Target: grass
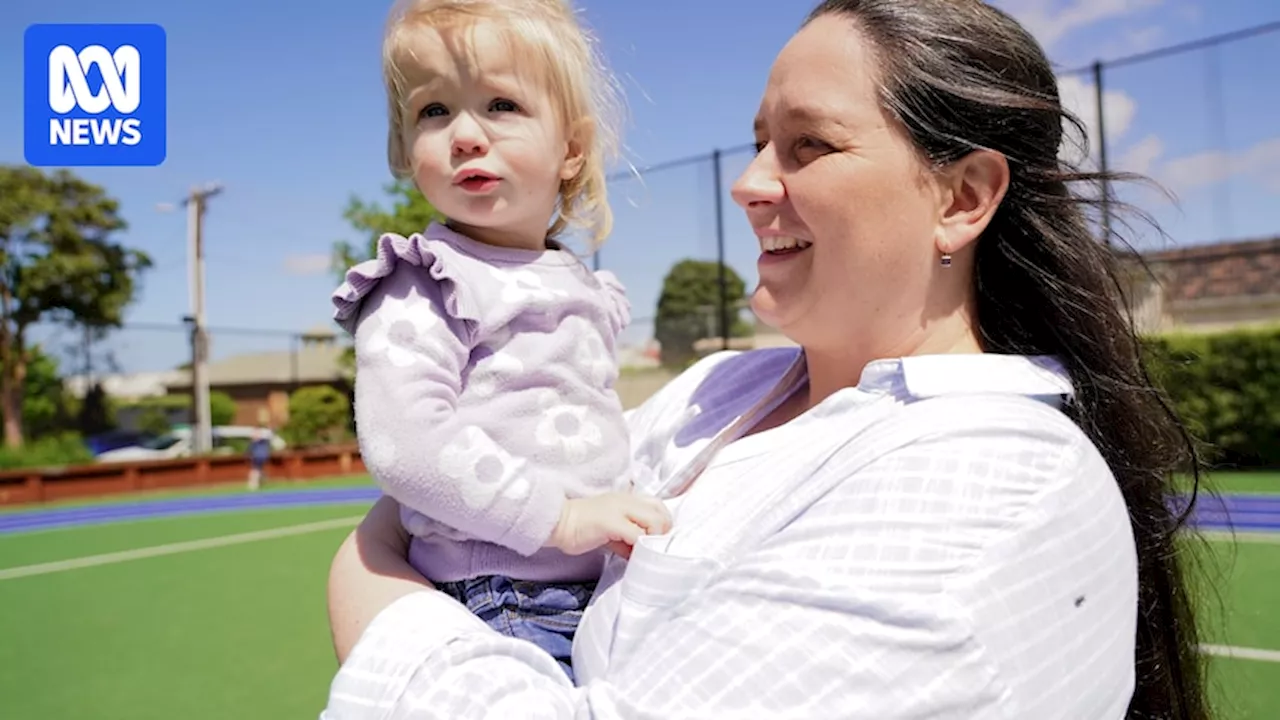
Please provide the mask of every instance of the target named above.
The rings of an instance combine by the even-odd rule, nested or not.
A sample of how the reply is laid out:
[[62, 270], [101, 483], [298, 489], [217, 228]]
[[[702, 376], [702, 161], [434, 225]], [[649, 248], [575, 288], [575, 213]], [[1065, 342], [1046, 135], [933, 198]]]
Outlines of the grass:
[[[1209, 643], [1280, 651], [1280, 544], [1214, 541], [1208, 544], [1205, 572], [1198, 598], [1202, 632]], [[1222, 720], [1272, 720], [1280, 717], [1280, 663], [1216, 657], [1209, 662], [1211, 696]]]
[[[336, 666], [327, 631], [325, 589], [328, 561], [348, 530], [341, 529], [42, 575], [0, 581], [0, 667], [0, 697], [4, 698], [5, 718], [90, 718], [111, 720], [317, 717]], [[6, 567], [357, 515], [366, 509], [365, 505], [226, 513], [70, 529], [0, 538], [0, 564]]]
[[[1238, 472], [1216, 471], [1202, 476], [1202, 486], [1217, 494], [1280, 494], [1280, 472]], [[1190, 477], [1181, 477], [1177, 484], [1180, 490], [1184, 492], [1189, 491], [1191, 484]]]
[[[333, 552], [349, 530], [344, 528], [0, 581], [0, 667], [0, 694], [6, 718], [182, 719], [263, 718], [315, 718], [323, 705], [336, 665], [328, 637], [324, 583]], [[0, 569], [361, 515], [367, 503], [323, 507], [247, 510], [69, 528], [0, 536]], [[1198, 585], [1206, 642], [1280, 651], [1280, 544], [1214, 539], [1204, 545], [1207, 573]], [[1221, 720], [1270, 720], [1280, 717], [1280, 664], [1213, 657], [1209, 662], [1212, 694]], [[1219, 491], [1252, 492], [1280, 485], [1280, 475], [1251, 477], [1217, 474], [1214, 478]], [[315, 482], [274, 484], [262, 492], [308, 487], [335, 487], [368, 484], [366, 477]], [[239, 485], [144, 494], [145, 499], [241, 492]], [[122, 496], [109, 499], [113, 503], [140, 499]]]

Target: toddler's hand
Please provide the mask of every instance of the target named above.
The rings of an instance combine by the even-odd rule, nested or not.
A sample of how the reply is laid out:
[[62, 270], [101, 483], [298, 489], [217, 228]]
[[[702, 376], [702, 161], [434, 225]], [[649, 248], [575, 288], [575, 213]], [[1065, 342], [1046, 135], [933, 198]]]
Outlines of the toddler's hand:
[[606, 545], [616, 552], [632, 547], [642, 534], [661, 534], [669, 532], [672, 520], [665, 506], [657, 498], [621, 492], [614, 492], [592, 497], [566, 500], [559, 521], [546, 545], [571, 555], [580, 555]]

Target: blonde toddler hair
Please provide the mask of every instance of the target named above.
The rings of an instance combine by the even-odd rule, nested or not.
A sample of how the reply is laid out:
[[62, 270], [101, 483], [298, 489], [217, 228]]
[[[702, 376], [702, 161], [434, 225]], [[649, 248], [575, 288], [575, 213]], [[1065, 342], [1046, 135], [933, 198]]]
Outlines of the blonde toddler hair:
[[621, 99], [589, 32], [578, 21], [567, 0], [401, 0], [393, 7], [383, 45], [383, 74], [388, 102], [388, 160], [391, 173], [400, 180], [412, 177], [412, 167], [405, 141], [407, 121], [404, 102], [408, 90], [403, 67], [413, 61], [414, 31], [423, 28], [459, 27], [481, 21], [499, 22], [510, 30], [514, 47], [545, 71], [546, 84], [567, 136], [580, 142], [584, 156], [582, 169], [573, 179], [562, 181], [555, 220], [546, 236], [556, 238], [572, 226], [587, 230], [592, 248], [599, 248], [611, 231], [613, 219], [607, 196], [606, 161], [617, 152]]

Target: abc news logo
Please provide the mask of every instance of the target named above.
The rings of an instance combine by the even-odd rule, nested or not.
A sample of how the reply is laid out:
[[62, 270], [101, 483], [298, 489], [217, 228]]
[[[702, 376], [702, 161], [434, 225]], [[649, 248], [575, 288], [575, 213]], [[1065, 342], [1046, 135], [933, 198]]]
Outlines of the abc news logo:
[[[64, 116], [77, 108], [86, 113], [97, 115], [112, 107], [116, 112], [125, 115], [135, 112], [140, 104], [140, 56], [136, 46], [122, 45], [112, 53], [100, 45], [87, 46], [78, 53], [67, 45], [59, 45], [51, 51], [48, 58], [49, 86], [49, 105], [53, 112]], [[142, 139], [140, 119], [136, 118], [50, 118], [50, 144], [55, 145], [137, 145]], [[96, 94], [90, 90], [86, 72], [95, 65], [102, 75], [102, 86]]]
[[25, 98], [24, 111], [24, 147], [27, 163], [37, 166], [154, 166], [163, 163], [166, 153], [166, 101], [165, 32], [160, 26], [115, 24], [89, 25], [40, 24], [27, 28], [24, 51]]

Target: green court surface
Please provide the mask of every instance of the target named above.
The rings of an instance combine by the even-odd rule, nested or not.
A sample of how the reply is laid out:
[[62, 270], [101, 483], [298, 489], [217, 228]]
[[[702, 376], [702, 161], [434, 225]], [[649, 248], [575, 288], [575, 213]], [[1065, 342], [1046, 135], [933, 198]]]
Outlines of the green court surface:
[[[16, 720], [92, 719], [316, 718], [337, 665], [329, 642], [325, 604], [325, 576], [334, 551], [369, 505], [363, 504], [226, 512], [49, 530], [0, 537], [0, 690], [0, 717]], [[13, 577], [11, 569], [182, 543], [174, 553], [80, 567], [44, 566], [44, 573]], [[270, 533], [287, 527], [295, 534]]]
[[[0, 535], [0, 717], [16, 720], [196, 720], [317, 718], [336, 666], [329, 640], [325, 604], [325, 579], [334, 550], [367, 508], [367, 502], [346, 505], [237, 511]], [[1217, 717], [1233, 720], [1274, 720], [1280, 713], [1280, 535], [1241, 535], [1233, 540], [1215, 538], [1204, 544], [1209, 574], [1200, 584], [1207, 643], [1270, 652], [1269, 659], [1212, 658], [1210, 663]], [[1230, 479], [1230, 490], [1264, 490], [1272, 479]], [[281, 483], [277, 488], [319, 487], [311, 483]], [[325, 486], [365, 484], [365, 480], [339, 480]], [[240, 492], [234, 487], [217, 489], [217, 493]]]

